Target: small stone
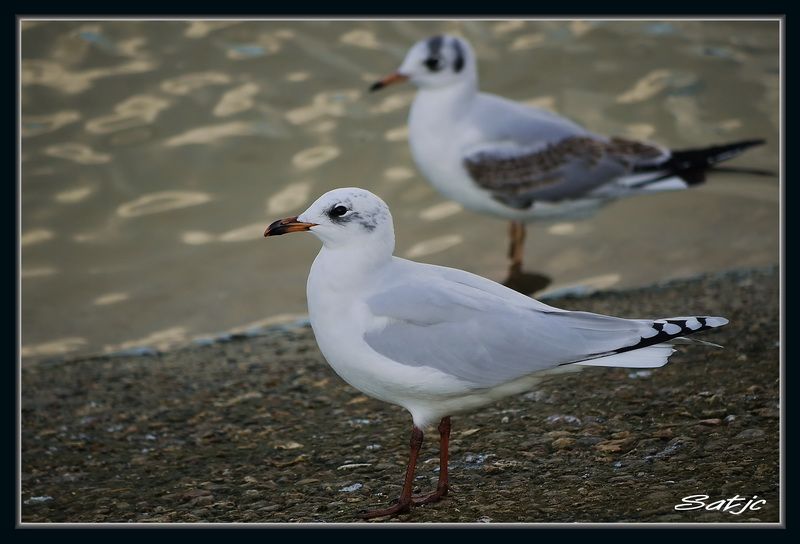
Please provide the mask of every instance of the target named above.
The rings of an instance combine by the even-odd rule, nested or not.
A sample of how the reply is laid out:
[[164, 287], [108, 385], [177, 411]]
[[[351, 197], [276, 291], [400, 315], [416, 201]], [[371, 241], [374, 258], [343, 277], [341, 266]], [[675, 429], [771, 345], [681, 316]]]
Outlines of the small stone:
[[722, 420], [718, 418], [712, 418], [708, 419], [701, 420], [698, 422], [702, 425], [711, 426], [716, 426], [721, 424]]
[[754, 428], [750, 428], [752, 429], [747, 429], [743, 431], [736, 435], [735, 439], [742, 440], [751, 440], [762, 437], [766, 434], [762, 429]]
[[582, 422], [578, 417], [571, 415], [559, 414], [555, 414], [546, 418], [546, 422], [548, 425], [555, 426], [582, 427]]
[[210, 491], [202, 489], [193, 489], [183, 493], [179, 496], [180, 500], [184, 502], [193, 500], [199, 497], [206, 496], [211, 496], [212, 494]]
[[42, 504], [53, 500], [53, 496], [34, 496], [29, 499], [24, 501], [24, 504]]
[[287, 442], [278, 443], [274, 445], [274, 449], [283, 449], [287, 450], [300, 448], [304, 445], [295, 441], [285, 441]]
[[624, 452], [630, 450], [633, 446], [634, 440], [627, 438], [622, 438], [624, 439], [609, 440], [596, 444], [594, 447], [601, 452], [614, 453]]
[[561, 450], [566, 449], [570, 449], [574, 447], [576, 443], [576, 440], [572, 438], [562, 437], [558, 438], [552, 442], [552, 446], [557, 449]]
[[668, 439], [672, 438], [674, 435], [672, 428], [662, 428], [664, 429], [660, 429], [654, 433], [653, 432], [653, 436], [657, 438]]

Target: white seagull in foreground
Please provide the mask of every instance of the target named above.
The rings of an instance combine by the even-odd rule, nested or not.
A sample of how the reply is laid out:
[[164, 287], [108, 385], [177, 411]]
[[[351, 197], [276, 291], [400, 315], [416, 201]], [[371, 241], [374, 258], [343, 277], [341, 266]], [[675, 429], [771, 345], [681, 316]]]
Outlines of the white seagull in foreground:
[[526, 222], [539, 218], [587, 214], [602, 204], [616, 198], [684, 188], [704, 182], [706, 171], [719, 162], [732, 158], [751, 146], [762, 144], [764, 140], [749, 140], [701, 149], [673, 151], [651, 143], [597, 135], [569, 120], [546, 110], [524, 105], [495, 95], [479, 92], [476, 59], [471, 47], [465, 39], [456, 36], [440, 35], [415, 43], [396, 72], [372, 85], [372, 91], [407, 80], [419, 88], [409, 113], [409, 143], [413, 158], [421, 172], [440, 193], [472, 210], [510, 220], [511, 276], [521, 273]]
[[[494, 282], [462, 270], [414, 262], [393, 256], [395, 242], [392, 218], [388, 206], [374, 194], [360, 188], [342, 188], [323, 194], [301, 215], [276, 221], [265, 230], [265, 237], [309, 230], [324, 243], [310, 270], [307, 285], [309, 318], [321, 352], [339, 376], [367, 395], [406, 408], [413, 418], [410, 458], [399, 503], [389, 508], [365, 513], [365, 518], [393, 515], [408, 511], [412, 506], [438, 501], [448, 492], [448, 444], [451, 415], [479, 408], [502, 398], [530, 390], [544, 373], [567, 370], [574, 365], [649, 368], [665, 365], [676, 343], [708, 343], [682, 337], [727, 324], [726, 318], [705, 316], [652, 319], [627, 319], [551, 307]], [[436, 491], [422, 498], [412, 497], [415, 467], [425, 427], [440, 421], [440, 473]]]

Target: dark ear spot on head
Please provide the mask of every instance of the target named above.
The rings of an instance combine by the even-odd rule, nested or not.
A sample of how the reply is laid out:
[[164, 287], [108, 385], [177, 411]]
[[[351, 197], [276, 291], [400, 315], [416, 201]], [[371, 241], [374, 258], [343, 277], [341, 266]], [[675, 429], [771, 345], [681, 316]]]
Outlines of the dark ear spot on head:
[[459, 72], [463, 69], [464, 63], [464, 52], [460, 42], [457, 38], [453, 43], [453, 46], [456, 54], [454, 64], [454, 70], [457, 74]]
[[427, 45], [429, 53], [428, 56], [430, 57], [434, 57], [438, 56], [442, 46], [444, 39], [442, 35], [438, 35], [432, 37], [428, 40]]

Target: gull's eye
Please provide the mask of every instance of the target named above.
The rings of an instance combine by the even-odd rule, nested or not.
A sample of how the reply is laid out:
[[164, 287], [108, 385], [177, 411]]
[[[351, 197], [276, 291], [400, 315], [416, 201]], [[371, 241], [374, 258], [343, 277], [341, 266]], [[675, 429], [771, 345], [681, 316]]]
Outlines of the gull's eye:
[[334, 207], [329, 212], [332, 217], [340, 217], [346, 214], [348, 210], [345, 206], [341, 205], [338, 205]]
[[424, 65], [431, 71], [437, 71], [441, 70], [442, 64], [442, 60], [438, 57], [431, 57], [424, 60]]

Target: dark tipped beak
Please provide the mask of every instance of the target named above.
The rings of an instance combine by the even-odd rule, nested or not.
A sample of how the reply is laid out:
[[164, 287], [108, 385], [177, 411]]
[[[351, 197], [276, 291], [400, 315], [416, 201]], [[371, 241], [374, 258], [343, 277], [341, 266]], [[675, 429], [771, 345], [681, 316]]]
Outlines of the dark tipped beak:
[[317, 224], [309, 223], [299, 222], [297, 216], [293, 217], [277, 220], [268, 226], [264, 233], [265, 237], [281, 235], [294, 232], [307, 231]]
[[376, 82], [370, 86], [369, 91], [372, 92], [379, 90], [385, 87], [396, 83], [400, 83], [404, 82], [408, 80], [408, 76], [403, 75], [399, 73], [394, 73]]

